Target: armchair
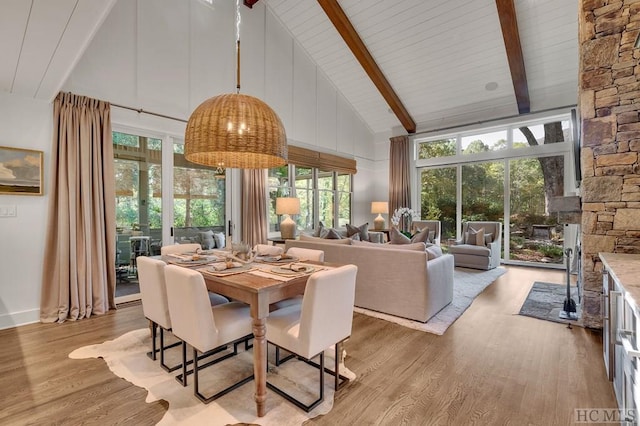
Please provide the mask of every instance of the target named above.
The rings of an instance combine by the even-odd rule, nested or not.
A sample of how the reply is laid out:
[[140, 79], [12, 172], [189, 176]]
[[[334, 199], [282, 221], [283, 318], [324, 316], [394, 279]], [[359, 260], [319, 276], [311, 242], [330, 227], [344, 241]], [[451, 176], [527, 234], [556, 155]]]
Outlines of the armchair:
[[501, 255], [501, 242], [502, 224], [499, 222], [464, 222], [463, 227], [462, 238], [449, 247], [449, 251], [454, 257], [455, 266], [487, 270], [495, 268], [500, 265]]
[[417, 220], [412, 222], [412, 234], [416, 232], [425, 228], [429, 228], [430, 232], [433, 232], [434, 234], [433, 238], [429, 238], [432, 244], [440, 246], [441, 240], [441, 222], [436, 220]]

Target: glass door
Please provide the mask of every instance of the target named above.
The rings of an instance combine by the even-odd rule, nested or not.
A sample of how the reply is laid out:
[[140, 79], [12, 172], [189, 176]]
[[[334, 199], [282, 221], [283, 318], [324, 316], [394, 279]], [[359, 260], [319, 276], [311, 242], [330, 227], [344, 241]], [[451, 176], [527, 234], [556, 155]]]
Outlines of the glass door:
[[120, 303], [139, 298], [139, 290], [136, 258], [141, 255], [158, 255], [162, 239], [162, 215], [161, 206], [162, 196], [161, 179], [162, 167], [161, 163], [162, 143], [160, 139], [118, 132], [113, 132], [115, 181], [116, 195], [116, 239], [117, 243], [116, 258], [116, 301]]
[[421, 219], [428, 220], [439, 220], [441, 223], [441, 245], [445, 248], [452, 244], [456, 237], [457, 191], [457, 166], [445, 167], [422, 169], [420, 174], [421, 194]]

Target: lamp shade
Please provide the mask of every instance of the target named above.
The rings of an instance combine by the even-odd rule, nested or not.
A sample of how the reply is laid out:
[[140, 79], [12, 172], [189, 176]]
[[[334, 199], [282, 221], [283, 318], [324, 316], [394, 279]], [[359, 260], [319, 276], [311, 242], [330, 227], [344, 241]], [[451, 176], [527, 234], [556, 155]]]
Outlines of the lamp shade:
[[281, 215], [286, 214], [290, 215], [295, 214], [300, 214], [300, 201], [298, 198], [290, 197], [282, 197], [280, 198], [276, 198], [276, 214]]
[[371, 213], [374, 214], [387, 214], [389, 211], [388, 202], [372, 202], [371, 205]]
[[265, 103], [256, 97], [236, 93], [219, 95], [206, 100], [195, 109], [188, 120], [185, 132], [184, 156], [189, 161], [199, 164], [217, 167], [222, 164], [226, 168], [259, 169], [277, 167], [287, 164], [288, 153], [286, 135], [283, 125], [277, 114]]

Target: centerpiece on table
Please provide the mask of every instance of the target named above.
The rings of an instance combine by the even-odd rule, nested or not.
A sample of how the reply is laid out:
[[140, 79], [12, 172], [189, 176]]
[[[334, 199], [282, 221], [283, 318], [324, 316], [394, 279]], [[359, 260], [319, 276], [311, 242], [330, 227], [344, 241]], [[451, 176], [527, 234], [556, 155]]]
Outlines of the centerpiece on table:
[[392, 224], [398, 228], [402, 233], [409, 237], [411, 236], [411, 228], [413, 220], [419, 220], [420, 216], [416, 212], [410, 208], [402, 207], [395, 210], [391, 219]]

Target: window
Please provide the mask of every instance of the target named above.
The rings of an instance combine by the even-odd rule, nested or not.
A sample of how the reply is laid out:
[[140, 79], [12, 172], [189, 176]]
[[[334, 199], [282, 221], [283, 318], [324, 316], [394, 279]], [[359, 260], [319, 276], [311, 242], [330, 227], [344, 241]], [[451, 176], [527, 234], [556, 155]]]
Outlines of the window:
[[552, 197], [562, 196], [569, 192], [574, 174], [566, 171], [572, 165], [573, 145], [569, 113], [535, 120], [516, 122], [502, 126], [416, 140], [416, 165], [418, 174], [420, 214], [423, 219], [440, 220], [442, 225], [442, 243], [444, 247], [459, 237], [462, 221], [502, 221], [503, 227], [504, 258], [506, 262], [563, 266], [563, 255], [565, 226], [557, 222], [557, 215], [549, 212], [549, 202]]
[[[281, 168], [274, 168], [269, 170], [269, 232], [279, 232], [279, 223], [281, 218], [275, 213], [275, 201], [277, 197], [291, 196], [300, 199], [300, 214], [294, 217], [298, 230], [310, 231], [316, 228], [320, 221], [327, 227], [342, 227], [351, 222], [352, 200], [352, 173], [323, 170], [309, 167], [289, 165]], [[288, 176], [293, 176], [293, 182], [289, 181]]]

